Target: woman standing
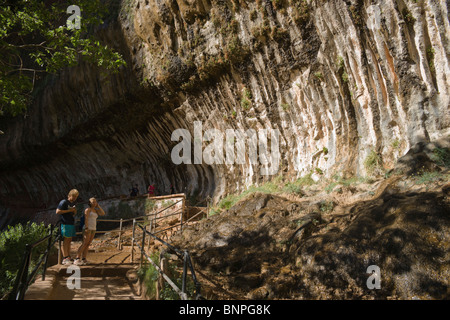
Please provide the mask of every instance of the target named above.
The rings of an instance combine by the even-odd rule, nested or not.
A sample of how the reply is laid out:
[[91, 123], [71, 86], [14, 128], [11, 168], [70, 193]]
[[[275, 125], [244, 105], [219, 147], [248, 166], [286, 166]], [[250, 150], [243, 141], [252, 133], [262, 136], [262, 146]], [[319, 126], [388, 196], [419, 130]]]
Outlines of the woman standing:
[[87, 254], [91, 243], [95, 235], [97, 223], [98, 216], [102, 216], [106, 214], [103, 209], [99, 205], [95, 198], [89, 198], [89, 207], [85, 211], [85, 223], [83, 235], [83, 242], [78, 250], [76, 259], [74, 263], [77, 265], [83, 265], [88, 263], [86, 259]]

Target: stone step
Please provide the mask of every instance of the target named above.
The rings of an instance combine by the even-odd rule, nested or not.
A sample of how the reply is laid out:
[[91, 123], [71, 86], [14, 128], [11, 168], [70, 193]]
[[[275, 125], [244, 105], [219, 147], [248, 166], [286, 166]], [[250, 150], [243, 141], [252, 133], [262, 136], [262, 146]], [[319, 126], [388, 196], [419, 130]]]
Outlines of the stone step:
[[[135, 264], [95, 264], [97, 265], [75, 266], [57, 265], [47, 269], [46, 278], [43, 282], [40, 277], [29, 287], [25, 296], [25, 300], [135, 300], [140, 299], [133, 287], [137, 280]], [[79, 283], [75, 278], [77, 268], [79, 268], [80, 274]]]

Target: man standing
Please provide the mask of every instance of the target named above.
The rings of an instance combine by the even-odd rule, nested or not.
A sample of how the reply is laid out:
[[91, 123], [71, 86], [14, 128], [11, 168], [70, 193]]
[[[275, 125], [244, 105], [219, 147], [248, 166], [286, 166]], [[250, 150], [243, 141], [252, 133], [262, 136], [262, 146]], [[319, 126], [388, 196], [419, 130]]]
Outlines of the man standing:
[[75, 220], [74, 217], [77, 211], [75, 207], [75, 202], [78, 197], [79, 193], [77, 189], [71, 189], [68, 195], [68, 199], [65, 199], [60, 202], [56, 210], [56, 214], [60, 215], [61, 227], [61, 231], [63, 238], [63, 245], [62, 249], [63, 259], [62, 264], [72, 264], [72, 261], [70, 257], [70, 253], [72, 237], [76, 236], [75, 226], [74, 224]]

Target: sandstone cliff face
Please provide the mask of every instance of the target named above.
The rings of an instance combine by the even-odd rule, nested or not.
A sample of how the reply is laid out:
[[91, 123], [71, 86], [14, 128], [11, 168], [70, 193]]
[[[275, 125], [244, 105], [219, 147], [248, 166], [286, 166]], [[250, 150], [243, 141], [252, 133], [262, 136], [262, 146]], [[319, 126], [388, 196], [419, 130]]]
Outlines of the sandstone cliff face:
[[160, 193], [167, 193], [172, 182], [178, 192], [186, 192], [201, 198], [211, 195], [216, 200], [224, 195], [271, 178], [260, 173], [261, 164], [227, 165], [190, 164], [175, 165], [169, 156], [176, 142], [170, 140], [174, 129], [185, 128], [193, 132], [193, 121], [201, 121], [204, 129], [278, 129], [280, 133], [280, 174], [295, 178], [312, 171], [329, 175], [338, 171], [347, 175], [367, 175], [364, 160], [371, 154], [376, 154], [383, 162], [384, 168], [392, 168], [396, 159], [406, 153], [414, 143], [449, 137], [450, 44], [449, 1], [423, 0], [365, 0], [246, 1], [240, 0], [123, 0], [118, 22], [98, 31], [102, 37], [126, 56], [129, 66], [118, 74], [105, 76], [98, 70], [83, 64], [45, 82], [27, 117], [2, 123], [0, 171], [0, 199], [4, 206], [36, 207], [53, 205], [73, 187], [80, 189], [83, 198], [126, 193], [132, 184], [138, 183], [142, 191], [148, 183], [155, 182]]

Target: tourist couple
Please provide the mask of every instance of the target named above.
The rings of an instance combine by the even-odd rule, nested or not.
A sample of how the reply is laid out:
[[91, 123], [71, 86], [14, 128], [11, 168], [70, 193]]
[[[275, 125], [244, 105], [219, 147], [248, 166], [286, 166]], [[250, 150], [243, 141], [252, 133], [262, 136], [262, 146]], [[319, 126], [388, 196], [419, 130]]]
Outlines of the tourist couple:
[[62, 264], [71, 264], [80, 265], [87, 264], [86, 256], [90, 245], [95, 235], [96, 230], [97, 218], [99, 216], [105, 215], [104, 210], [99, 205], [95, 198], [89, 198], [89, 206], [84, 213], [85, 221], [83, 233], [83, 242], [77, 252], [77, 256], [74, 262], [72, 260], [70, 256], [72, 237], [76, 236], [75, 225], [75, 219], [74, 217], [77, 211], [75, 207], [75, 202], [79, 194], [78, 190], [73, 189], [68, 193], [68, 198], [61, 201], [56, 210], [56, 214], [61, 215], [61, 231], [63, 239], [63, 244], [62, 249], [63, 259]]

